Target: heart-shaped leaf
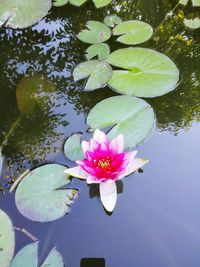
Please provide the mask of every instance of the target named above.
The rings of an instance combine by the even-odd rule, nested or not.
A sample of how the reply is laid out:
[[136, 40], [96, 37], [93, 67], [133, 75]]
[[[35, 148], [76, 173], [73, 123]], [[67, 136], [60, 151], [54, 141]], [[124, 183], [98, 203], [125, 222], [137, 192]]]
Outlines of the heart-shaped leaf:
[[96, 8], [100, 8], [106, 6], [113, 1], [111, 0], [93, 0], [94, 4], [95, 4]]
[[45, 16], [46, 16], [52, 5], [51, 0], [47, 0], [43, 1], [39, 0], [33, 0], [29, 1], [25, 0], [1, 0], [0, 3], [0, 26], [4, 24], [6, 27], [17, 28], [25, 28], [30, 26], [36, 23], [37, 22]]
[[191, 29], [196, 29], [200, 28], [200, 18], [197, 17], [193, 19], [186, 19], [186, 17], [183, 21], [186, 27], [190, 28]]
[[53, 6], [58, 7], [63, 6], [67, 4], [69, 0], [54, 0], [53, 2]]
[[94, 106], [88, 115], [87, 120], [87, 124], [94, 129], [99, 128], [99, 129], [111, 126], [114, 126], [108, 133], [109, 138], [112, 139], [116, 137], [120, 134], [123, 134], [125, 142], [125, 149], [134, 148], [138, 144], [144, 140], [150, 133], [152, 129], [154, 124], [155, 118], [153, 110], [149, 104], [143, 100], [134, 97], [122, 96], [115, 96], [106, 99], [100, 102]]
[[108, 45], [103, 43], [99, 43], [101, 44], [94, 44], [88, 47], [86, 51], [87, 55], [86, 53], [86, 58], [89, 60], [97, 56], [99, 60], [103, 60], [107, 58], [108, 57], [110, 53], [110, 49]]
[[110, 65], [106, 62], [105, 61], [91, 60], [92, 61], [87, 61], [79, 64], [75, 69], [73, 73], [74, 80], [76, 81], [87, 78], [89, 76], [90, 76], [87, 82], [85, 87], [85, 91], [91, 91], [100, 88], [104, 87], [112, 77], [112, 69]]
[[9, 267], [10, 265], [10, 263], [14, 254], [15, 244], [15, 239], [13, 227], [12, 223], [10, 219], [7, 215], [6, 213], [1, 210], [0, 211], [0, 266], [3, 267]]
[[120, 93], [133, 96], [144, 97], [154, 97], [162, 95], [167, 93], [175, 89], [177, 85], [179, 78], [179, 70], [170, 58], [156, 51], [151, 49], [141, 48], [133, 48], [129, 47], [131, 48], [120, 49], [113, 52], [106, 61], [115, 66], [126, 70], [117, 70], [113, 71], [112, 77], [108, 84], [115, 90]]
[[107, 26], [112, 28], [113, 27], [121, 23], [122, 23], [122, 22], [121, 18], [116, 15], [109, 15], [104, 18], [104, 22]]
[[88, 21], [86, 25], [86, 28], [87, 26], [88, 30], [82, 30], [77, 36], [77, 38], [81, 40], [83, 42], [91, 44], [100, 43], [104, 42], [110, 38], [111, 34], [111, 30], [103, 23], [96, 21]]
[[131, 21], [126, 21], [121, 23], [114, 28], [113, 30], [113, 34], [116, 35], [122, 35], [116, 39], [118, 42], [130, 45], [134, 45], [142, 43], [146, 41], [152, 37], [153, 32], [153, 28], [148, 24], [144, 22], [135, 20], [129, 20]]
[[66, 167], [56, 164], [48, 164], [35, 169], [28, 174], [21, 182], [17, 189], [16, 193], [15, 198], [16, 205], [18, 209], [23, 215], [31, 220], [43, 222], [55, 220], [63, 216], [69, 212], [69, 207], [73, 200], [77, 195], [77, 189], [59, 189], [61, 188], [70, 182], [69, 178], [63, 173]]
[[84, 159], [85, 157], [83, 153], [82, 147], [80, 141], [81, 134], [75, 134], [73, 135], [67, 139], [64, 145], [64, 153], [66, 157], [73, 161], [80, 160]]
[[[196, 6], [196, 7], [200, 6], [200, 0], [191, 0], [194, 7]], [[189, 0], [179, 0], [179, 3], [184, 5], [188, 5], [187, 4]]]

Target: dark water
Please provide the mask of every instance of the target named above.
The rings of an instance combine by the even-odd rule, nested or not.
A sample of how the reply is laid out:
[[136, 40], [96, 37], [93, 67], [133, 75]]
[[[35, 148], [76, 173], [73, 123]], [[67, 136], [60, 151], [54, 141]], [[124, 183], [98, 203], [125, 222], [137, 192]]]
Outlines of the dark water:
[[[79, 9], [68, 6], [53, 9], [48, 16], [32, 28], [16, 31], [0, 29], [0, 65], [1, 69], [0, 80], [0, 140], [3, 145], [4, 167], [0, 186], [4, 192], [0, 196], [0, 208], [7, 212], [16, 226], [26, 229], [40, 239], [40, 260], [44, 259], [54, 244], [61, 253], [67, 267], [79, 267], [82, 258], [105, 258], [105, 267], [200, 267], [200, 168], [199, 161], [200, 141], [200, 30], [193, 31], [185, 29], [182, 22], [183, 16], [199, 15], [199, 8], [193, 9], [190, 5], [186, 8], [179, 6], [175, 8], [173, 16], [164, 18], [176, 5], [177, 1], [135, 0], [133, 1], [117, 1], [111, 6], [96, 11], [90, 2]], [[102, 21], [105, 15], [117, 13], [124, 19], [140, 19], [151, 24], [155, 30], [154, 38], [141, 46], [150, 47], [167, 55], [174, 60], [181, 72], [181, 83], [175, 91], [164, 96], [153, 99], [146, 99], [154, 108], [157, 118], [157, 124], [148, 140], [138, 146], [139, 156], [149, 157], [150, 161], [144, 168], [143, 173], [136, 173], [123, 180], [116, 207], [112, 216], [108, 216], [102, 208], [96, 188], [87, 186], [84, 182], [74, 178], [70, 186], [80, 189], [79, 197], [71, 207], [71, 213], [60, 219], [51, 223], [36, 223], [26, 219], [16, 209], [13, 195], [8, 192], [12, 183], [25, 169], [34, 167], [47, 162], [54, 162], [72, 166], [71, 162], [64, 157], [62, 150], [64, 140], [74, 132], [81, 131], [85, 137], [89, 137], [85, 120], [88, 112], [99, 101], [116, 94], [108, 88], [89, 93], [82, 92], [83, 83], [74, 83], [71, 74], [75, 66], [84, 60], [84, 52], [87, 47], [76, 39], [76, 34], [89, 19]], [[22, 78], [37, 75], [51, 84], [52, 101], [40, 107], [28, 116], [21, 116], [16, 101], [16, 88]], [[16, 232], [16, 251], [32, 241], [21, 233]], [[115, 42], [110, 42], [112, 51], [121, 46]]]

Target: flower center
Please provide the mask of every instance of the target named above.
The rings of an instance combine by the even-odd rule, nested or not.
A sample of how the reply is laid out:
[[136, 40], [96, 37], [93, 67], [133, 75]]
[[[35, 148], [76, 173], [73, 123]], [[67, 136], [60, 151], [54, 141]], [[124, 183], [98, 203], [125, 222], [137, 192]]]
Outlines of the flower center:
[[110, 170], [111, 168], [111, 161], [110, 157], [106, 157], [108, 158], [103, 158], [97, 161], [95, 159], [94, 161], [97, 167], [98, 167], [105, 170]]

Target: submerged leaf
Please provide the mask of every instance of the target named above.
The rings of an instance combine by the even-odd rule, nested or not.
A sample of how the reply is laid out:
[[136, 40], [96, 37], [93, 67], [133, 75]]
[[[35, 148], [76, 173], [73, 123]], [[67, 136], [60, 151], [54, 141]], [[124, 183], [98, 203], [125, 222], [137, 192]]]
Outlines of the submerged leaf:
[[80, 160], [84, 159], [85, 157], [83, 153], [82, 147], [80, 141], [81, 134], [75, 134], [73, 135], [67, 139], [64, 145], [64, 152], [66, 157], [73, 161]]
[[112, 76], [112, 69], [110, 65], [106, 62], [105, 61], [91, 60], [92, 61], [87, 61], [79, 64], [75, 69], [73, 73], [74, 80], [76, 81], [87, 78], [89, 76], [90, 76], [87, 82], [85, 87], [85, 91], [91, 91], [100, 88], [104, 87], [111, 78]]
[[63, 216], [69, 212], [69, 207], [74, 199], [77, 195], [77, 190], [73, 189], [59, 189], [61, 188], [70, 182], [69, 178], [63, 173], [66, 167], [56, 164], [48, 164], [35, 169], [28, 174], [21, 182], [17, 189], [16, 193], [15, 198], [16, 205], [18, 209], [23, 215], [31, 220], [43, 222], [55, 220]]
[[193, 19], [188, 19], [184, 18], [183, 23], [184, 21], [185, 26], [191, 29], [196, 29], [200, 28], [200, 18], [197, 17]]
[[103, 60], [107, 58], [108, 57], [110, 53], [110, 49], [108, 45], [103, 43], [99, 43], [101, 44], [94, 44], [88, 47], [88, 49], [86, 51], [87, 55], [86, 53], [86, 58], [89, 60], [95, 57], [95, 56], [99, 56], [98, 57], [99, 60]]
[[53, 2], [53, 6], [58, 7], [63, 6], [67, 4], [69, 0], [54, 0]]
[[87, 26], [88, 30], [82, 30], [77, 36], [77, 38], [81, 40], [83, 42], [91, 44], [100, 43], [104, 42], [110, 38], [111, 34], [111, 30], [104, 24], [100, 22], [96, 21], [88, 21], [86, 25], [86, 28]]
[[131, 45], [139, 44], [144, 42], [151, 38], [153, 33], [153, 28], [148, 24], [144, 22], [135, 20], [131, 20], [129, 21], [123, 22], [116, 26], [113, 30], [113, 34], [116, 35], [122, 35], [116, 39], [118, 42], [126, 44]]
[[163, 54], [151, 49], [141, 48], [133, 48], [129, 47], [131, 48], [120, 49], [110, 54], [109, 58], [106, 61], [115, 66], [125, 70], [117, 70], [113, 71], [112, 77], [108, 84], [115, 90], [120, 93], [133, 96], [144, 97], [153, 97], [162, 95], [167, 93], [175, 89], [177, 85], [179, 78], [179, 71], [178, 69], [172, 60]]
[[15, 243], [15, 239], [13, 227], [12, 223], [10, 219], [7, 215], [8, 214], [4, 213], [0, 208], [0, 266], [3, 267], [9, 267], [13, 256], [14, 255]]
[[94, 3], [96, 7], [96, 8], [100, 8], [106, 6], [113, 1], [111, 0], [92, 0]]
[[109, 15], [104, 18], [104, 23], [109, 27], [113, 27], [117, 25], [118, 24], [122, 23], [122, 22], [121, 18], [116, 15]]
[[134, 148], [138, 144], [144, 140], [150, 133], [152, 129], [154, 124], [155, 118], [153, 110], [149, 104], [143, 100], [134, 97], [122, 96], [115, 96], [106, 99], [100, 102], [93, 107], [90, 112], [87, 118], [87, 124], [91, 127], [95, 129], [99, 128], [100, 129], [107, 127], [115, 126], [108, 133], [109, 138], [112, 139], [116, 137], [120, 134], [123, 134], [125, 143], [125, 148]]
[[18, 28], [25, 28], [30, 26], [34, 24], [44, 17], [46, 16], [52, 5], [51, 0], [42, 1], [40, 0], [33, 0], [29, 1], [25, 0], [1, 0], [0, 3], [0, 26], [4, 24], [5, 24], [6, 27], [10, 27], [15, 29]]

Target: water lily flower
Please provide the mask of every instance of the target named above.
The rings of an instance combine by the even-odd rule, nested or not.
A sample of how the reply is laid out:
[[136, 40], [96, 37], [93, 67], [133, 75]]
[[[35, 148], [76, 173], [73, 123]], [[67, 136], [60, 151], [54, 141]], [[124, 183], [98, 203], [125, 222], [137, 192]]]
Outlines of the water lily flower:
[[86, 179], [88, 184], [97, 183], [100, 185], [100, 195], [101, 201], [104, 207], [107, 211], [112, 212], [115, 206], [117, 198], [117, 193], [116, 182], [126, 176], [132, 173], [149, 161], [142, 158], [135, 158], [137, 151], [132, 151], [124, 152], [124, 140], [123, 135], [120, 135], [116, 138], [111, 141], [110, 142], [108, 138], [105, 133], [97, 129], [94, 133], [93, 138], [89, 142], [85, 141], [82, 142], [82, 148], [86, 159], [77, 161], [76, 162], [78, 166], [64, 170], [69, 175], [82, 179]]

